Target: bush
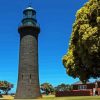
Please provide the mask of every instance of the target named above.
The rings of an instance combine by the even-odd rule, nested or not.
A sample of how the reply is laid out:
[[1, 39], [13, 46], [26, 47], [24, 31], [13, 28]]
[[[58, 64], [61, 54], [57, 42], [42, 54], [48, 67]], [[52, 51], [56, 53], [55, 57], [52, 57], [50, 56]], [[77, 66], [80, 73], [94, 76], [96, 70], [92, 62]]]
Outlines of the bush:
[[56, 91], [55, 96], [58, 97], [71, 96], [91, 96], [92, 94], [92, 90], [74, 90], [70, 91]]

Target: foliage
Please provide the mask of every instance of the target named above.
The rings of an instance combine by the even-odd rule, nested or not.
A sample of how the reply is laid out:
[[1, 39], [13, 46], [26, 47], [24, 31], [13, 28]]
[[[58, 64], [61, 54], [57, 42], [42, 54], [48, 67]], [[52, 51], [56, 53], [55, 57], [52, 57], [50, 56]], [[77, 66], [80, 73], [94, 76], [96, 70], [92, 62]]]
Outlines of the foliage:
[[48, 94], [47, 95], [51, 93], [51, 94], [54, 93], [54, 88], [51, 84], [47, 83], [43, 83], [42, 85], [41, 83], [40, 89], [46, 93], [44, 94]]
[[55, 96], [58, 97], [73, 96], [92, 96], [91, 92], [92, 94], [92, 90], [78, 90], [76, 91], [56, 91]]
[[85, 83], [88, 79], [92, 77], [92, 78], [96, 78], [100, 77], [100, 0], [89, 0], [81, 9], [77, 11], [76, 15], [76, 19], [74, 25], [73, 23], [73, 28], [71, 37], [69, 45], [69, 48], [67, 53], [63, 58], [63, 64], [65, 67], [68, 74], [74, 78], [78, 77], [81, 81]]
[[2, 95], [0, 90], [0, 98], [4, 97]]
[[11, 89], [12, 87], [13, 89], [13, 84], [10, 83], [6, 81], [0, 81], [0, 90], [1, 90], [5, 93], [3, 94], [8, 94], [8, 93]]
[[56, 87], [55, 86], [55, 91], [63, 91], [72, 90], [72, 86], [67, 84], [61, 83], [63, 84], [61, 84]]

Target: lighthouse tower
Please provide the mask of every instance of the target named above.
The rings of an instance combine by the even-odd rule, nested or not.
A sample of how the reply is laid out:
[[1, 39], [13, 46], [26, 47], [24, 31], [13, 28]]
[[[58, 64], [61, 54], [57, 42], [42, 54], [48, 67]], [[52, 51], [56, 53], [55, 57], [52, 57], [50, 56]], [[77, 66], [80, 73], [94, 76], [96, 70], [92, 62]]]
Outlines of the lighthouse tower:
[[15, 99], [32, 99], [41, 97], [39, 84], [39, 80], [38, 65], [38, 35], [40, 31], [40, 28], [38, 24], [37, 25], [36, 15], [36, 11], [30, 6], [24, 10], [23, 13], [24, 17], [23, 15], [22, 24], [18, 27], [18, 31], [20, 34], [20, 44], [19, 61], [19, 69], [18, 78], [17, 89], [15, 97]]

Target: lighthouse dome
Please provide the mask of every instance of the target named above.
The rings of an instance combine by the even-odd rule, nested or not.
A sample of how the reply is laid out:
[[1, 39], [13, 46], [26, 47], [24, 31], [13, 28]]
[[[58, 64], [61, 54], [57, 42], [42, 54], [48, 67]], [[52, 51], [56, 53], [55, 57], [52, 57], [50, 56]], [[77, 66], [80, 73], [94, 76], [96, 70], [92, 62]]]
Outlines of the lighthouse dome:
[[30, 6], [28, 6], [23, 12], [25, 15], [29, 13], [27, 12], [33, 12], [33, 14], [37, 14], [36, 13], [35, 9]]
[[27, 10], [36, 10], [30, 6], [25, 9]]

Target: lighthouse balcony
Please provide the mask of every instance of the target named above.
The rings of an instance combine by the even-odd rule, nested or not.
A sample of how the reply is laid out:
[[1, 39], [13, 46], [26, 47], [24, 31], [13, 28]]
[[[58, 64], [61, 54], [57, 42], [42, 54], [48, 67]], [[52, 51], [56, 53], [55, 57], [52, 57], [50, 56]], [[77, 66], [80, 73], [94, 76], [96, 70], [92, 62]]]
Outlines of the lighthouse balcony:
[[37, 22], [33, 21], [34, 22], [30, 21], [25, 21], [27, 22], [21, 23], [20, 22], [19, 27], [23, 27], [28, 26], [29, 27], [30, 26], [40, 28], [40, 26]]
[[33, 34], [33, 32], [38, 33], [40, 32], [40, 25], [38, 23], [32, 24], [34, 23], [26, 22], [28, 23], [24, 24], [21, 23], [18, 28], [18, 32], [21, 33], [26, 33], [28, 30], [28, 32], [32, 32]]

